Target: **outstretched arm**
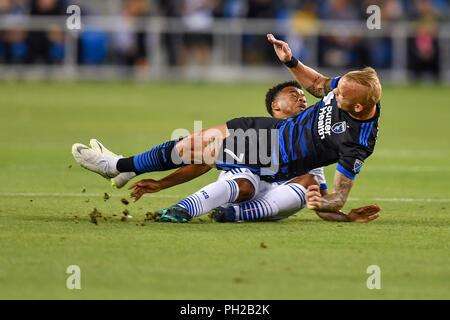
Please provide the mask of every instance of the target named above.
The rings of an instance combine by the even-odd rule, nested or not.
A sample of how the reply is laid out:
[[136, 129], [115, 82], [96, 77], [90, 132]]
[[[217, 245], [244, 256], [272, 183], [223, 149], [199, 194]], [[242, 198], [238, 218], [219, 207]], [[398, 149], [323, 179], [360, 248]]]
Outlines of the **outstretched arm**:
[[337, 170], [334, 178], [333, 193], [323, 196], [320, 193], [318, 186], [310, 186], [306, 194], [306, 199], [308, 208], [312, 210], [323, 212], [331, 212], [338, 213], [343, 206], [344, 206], [347, 199], [350, 191], [353, 185], [354, 180], [347, 177]]
[[[313, 69], [309, 67], [298, 61], [298, 64], [292, 66], [289, 69], [292, 74], [299, 84], [303, 87], [310, 93], [316, 97], [321, 98], [328, 94], [332, 89], [331, 85], [333, 80], [324, 76], [319, 73]], [[291, 50], [286, 42], [276, 39], [272, 34], [268, 34], [267, 36], [270, 43], [272, 43], [275, 51], [277, 55], [281, 62], [286, 63], [295, 61], [292, 54]]]
[[368, 222], [377, 219], [379, 216], [378, 212], [382, 209], [376, 205], [372, 205], [354, 209], [352, 209], [348, 215], [341, 211], [337, 212], [338, 213], [332, 212], [324, 212], [316, 211], [316, 214], [321, 218], [328, 221], [345, 222]]
[[178, 169], [176, 171], [160, 180], [146, 179], [140, 181], [134, 184], [128, 188], [129, 190], [134, 189], [131, 195], [134, 199], [133, 201], [135, 202], [141, 198], [143, 194], [148, 193], [155, 193], [160, 191], [174, 186], [180, 184], [187, 182], [193, 179], [202, 175], [211, 169], [211, 167], [207, 165], [197, 165], [191, 164]]

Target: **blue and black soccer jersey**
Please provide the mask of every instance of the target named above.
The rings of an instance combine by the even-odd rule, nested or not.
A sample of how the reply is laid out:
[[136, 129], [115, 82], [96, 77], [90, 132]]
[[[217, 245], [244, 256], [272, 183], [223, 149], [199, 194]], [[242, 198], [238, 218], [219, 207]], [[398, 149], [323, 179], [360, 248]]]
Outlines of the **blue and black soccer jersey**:
[[[216, 162], [217, 168], [227, 170], [237, 167], [245, 167], [260, 175], [262, 180], [271, 181], [286, 180], [304, 174], [312, 169], [337, 163], [337, 170], [352, 180], [360, 170], [366, 158], [372, 154], [378, 134], [378, 121], [380, 113], [380, 105], [377, 103], [377, 114], [371, 119], [364, 121], [355, 119], [346, 112], [338, 108], [334, 93], [332, 91], [313, 106], [291, 118], [282, 120], [270, 118], [240, 118], [231, 120], [226, 124], [232, 135], [224, 140], [221, 154]], [[235, 147], [244, 138], [245, 150], [241, 151]], [[334, 78], [332, 85], [333, 90], [337, 85], [338, 78]], [[252, 139], [255, 135], [251, 135], [252, 129], [257, 132], [258, 139]], [[259, 155], [255, 163], [255, 152]], [[243, 136], [242, 131], [248, 133]]]

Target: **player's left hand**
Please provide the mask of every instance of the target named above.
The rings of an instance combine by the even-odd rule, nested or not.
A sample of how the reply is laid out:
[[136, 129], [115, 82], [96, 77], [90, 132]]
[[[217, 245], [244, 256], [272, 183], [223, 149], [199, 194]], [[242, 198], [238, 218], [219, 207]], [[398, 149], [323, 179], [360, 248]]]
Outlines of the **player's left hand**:
[[320, 189], [318, 185], [310, 185], [307, 190], [305, 197], [306, 199], [307, 207], [312, 210], [320, 210], [321, 201], [322, 197], [320, 191]]
[[375, 205], [369, 205], [371, 206], [367, 206], [355, 209], [352, 209], [348, 215], [350, 222], [368, 222], [377, 219], [380, 215], [377, 213], [382, 210], [379, 206]]
[[267, 34], [267, 38], [270, 43], [274, 45], [274, 49], [277, 55], [281, 62], [285, 63], [291, 61], [292, 57], [292, 53], [291, 50], [286, 42], [277, 39], [272, 35], [274, 34]]
[[136, 189], [131, 193], [131, 197], [134, 197], [133, 202], [137, 201], [141, 198], [143, 194], [148, 193], [154, 193], [158, 192], [163, 189], [163, 187], [160, 182], [152, 179], [144, 179], [140, 181], [135, 183], [127, 189], [129, 189], [130, 190], [134, 188]]

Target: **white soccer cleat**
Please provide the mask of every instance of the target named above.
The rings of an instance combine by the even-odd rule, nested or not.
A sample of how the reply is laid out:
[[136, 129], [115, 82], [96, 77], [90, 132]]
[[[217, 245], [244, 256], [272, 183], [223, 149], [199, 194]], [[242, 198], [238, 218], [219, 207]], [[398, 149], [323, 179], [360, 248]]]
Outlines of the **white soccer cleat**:
[[83, 167], [89, 170], [99, 174], [103, 177], [107, 179], [113, 178], [120, 174], [116, 167], [117, 161], [119, 160], [119, 156], [115, 155], [109, 155], [103, 154], [86, 146], [82, 144], [77, 143], [72, 146], [72, 153], [76, 161]]
[[114, 153], [109, 150], [101, 143], [96, 139], [95, 140], [94, 138], [90, 140], [90, 145], [93, 150], [105, 155], [110, 156], [122, 158], [124, 157], [122, 155], [118, 155]]
[[[117, 188], [121, 188], [127, 184], [130, 180], [136, 176], [136, 173], [132, 172], [124, 172], [111, 179], [111, 183], [113, 187]], [[101, 153], [108, 156], [118, 157], [119, 159], [124, 157], [121, 155], [117, 155], [111, 151], [109, 150], [101, 143], [96, 139], [91, 139], [90, 141], [90, 145], [92, 149]]]

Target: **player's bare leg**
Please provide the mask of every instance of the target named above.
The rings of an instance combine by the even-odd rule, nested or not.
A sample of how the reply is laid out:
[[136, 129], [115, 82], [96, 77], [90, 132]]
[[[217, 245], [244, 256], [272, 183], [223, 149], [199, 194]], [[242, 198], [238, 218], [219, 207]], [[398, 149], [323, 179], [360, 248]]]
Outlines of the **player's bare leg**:
[[195, 164], [206, 164], [212, 167], [215, 167], [215, 161], [224, 139], [229, 136], [229, 133], [226, 124], [225, 124], [195, 132], [187, 137], [177, 142], [176, 149], [180, 157], [184, 163]]
[[223, 125], [196, 132], [183, 139], [169, 141], [155, 147], [141, 154], [127, 158], [122, 158], [118, 156], [104, 153], [98, 151], [81, 144], [74, 144], [72, 148], [72, 153], [77, 162], [86, 169], [97, 173], [108, 179], [117, 177], [121, 173], [126, 173], [133, 172], [137, 175], [147, 172], [171, 170], [185, 165], [194, 163], [199, 164], [206, 164], [214, 168], [217, 153], [220, 149], [223, 140], [228, 134], [228, 130], [225, 123]]

